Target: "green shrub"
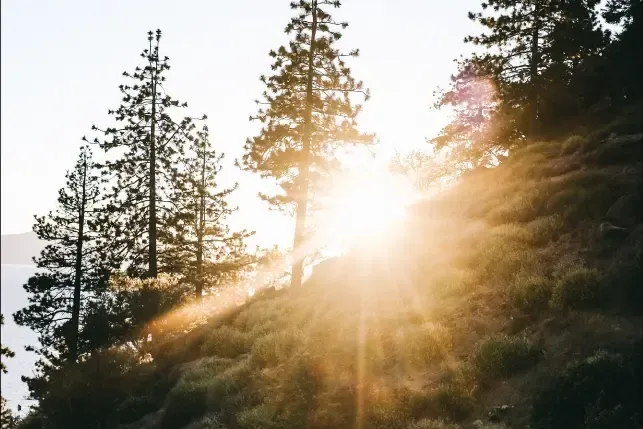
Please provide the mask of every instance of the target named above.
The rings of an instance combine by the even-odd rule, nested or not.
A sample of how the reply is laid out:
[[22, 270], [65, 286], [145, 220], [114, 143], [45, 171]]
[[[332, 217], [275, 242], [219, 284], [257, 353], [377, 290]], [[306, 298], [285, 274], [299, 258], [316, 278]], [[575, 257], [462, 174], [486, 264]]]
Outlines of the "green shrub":
[[262, 404], [256, 407], [244, 410], [237, 414], [236, 420], [240, 429], [275, 429], [278, 427], [273, 420], [275, 413], [273, 407], [267, 404]]
[[640, 428], [640, 416], [639, 407], [643, 398], [641, 394], [641, 357], [639, 349], [626, 359], [621, 355], [600, 351], [588, 358], [572, 362], [551, 387], [541, 392], [535, 400], [532, 415], [533, 429], [555, 429], [559, 428], [574, 429]]
[[202, 383], [195, 383], [179, 382], [170, 392], [165, 401], [164, 412], [161, 419], [161, 428], [166, 429], [179, 429], [196, 419], [204, 415], [207, 409], [207, 405], [206, 401], [207, 395], [207, 380], [202, 380]]
[[233, 365], [234, 365], [235, 361], [229, 358], [219, 358], [221, 357], [205, 357], [182, 365], [179, 372], [180, 374], [180, 381], [184, 383], [188, 382], [193, 383], [198, 383], [205, 379], [210, 379], [214, 378]]
[[406, 429], [460, 429], [460, 426], [456, 424], [446, 422], [442, 420], [421, 419], [408, 425]]
[[184, 429], [226, 429], [224, 425], [220, 422], [218, 416], [215, 414], [210, 414], [192, 423]]
[[540, 217], [528, 223], [526, 228], [528, 232], [531, 243], [538, 246], [546, 244], [557, 239], [564, 225], [562, 216], [556, 214], [551, 216]]
[[251, 357], [252, 363], [261, 366], [275, 366], [282, 362], [287, 360], [300, 346], [304, 341], [305, 337], [299, 331], [289, 330], [274, 332], [258, 339], [252, 346]]
[[538, 186], [532, 187], [518, 192], [511, 198], [504, 200], [487, 214], [486, 218], [492, 225], [496, 225], [517, 222], [527, 222], [532, 220], [538, 216], [541, 211], [542, 205], [546, 196]]
[[445, 357], [451, 349], [452, 343], [450, 332], [442, 326], [430, 323], [426, 323], [421, 325], [409, 325], [398, 330], [394, 339], [395, 346], [394, 348], [397, 352], [399, 360], [412, 366], [422, 367]]
[[442, 384], [430, 394], [431, 407], [437, 416], [444, 417], [454, 421], [459, 421], [469, 416], [473, 409], [474, 403], [472, 396], [466, 390], [462, 385], [449, 383], [451, 384]]
[[562, 143], [560, 151], [560, 155], [570, 155], [577, 152], [583, 148], [587, 141], [586, 137], [581, 136], [577, 135], [574, 135], [569, 137]]
[[393, 429], [406, 429], [409, 418], [407, 410], [399, 407], [398, 404], [393, 403], [391, 404], [374, 404], [366, 409], [364, 419], [364, 428]]
[[155, 399], [150, 395], [146, 395], [142, 396], [132, 396], [124, 400], [117, 408], [116, 413], [118, 416], [119, 423], [124, 424], [135, 422], [144, 416], [156, 410], [159, 405]]
[[249, 398], [242, 396], [243, 391], [249, 387], [252, 371], [247, 359], [239, 362], [227, 369], [217, 376], [207, 381], [207, 397], [206, 402], [208, 410], [221, 413], [231, 413], [235, 407], [240, 402], [248, 401]]
[[202, 347], [202, 354], [207, 355], [216, 355], [222, 357], [233, 358], [249, 351], [247, 335], [240, 331], [230, 326], [222, 326], [209, 332]]
[[552, 294], [551, 303], [552, 307], [564, 310], [569, 309], [586, 309], [599, 308], [605, 305], [606, 293], [605, 287], [599, 272], [595, 269], [591, 269], [581, 266], [571, 267], [567, 272], [565, 272], [555, 285]]
[[472, 253], [468, 262], [470, 268], [476, 272], [478, 280], [482, 282], [494, 282], [507, 284], [511, 282], [517, 273], [522, 272], [527, 272], [535, 270], [540, 263], [540, 258], [536, 252], [518, 241], [512, 240], [503, 240], [493, 236], [490, 236], [481, 241]]
[[540, 355], [540, 350], [531, 343], [525, 338], [500, 334], [481, 341], [477, 344], [473, 353], [471, 361], [475, 371], [477, 379], [482, 382], [489, 381], [493, 379], [506, 378], [527, 369], [536, 363]]
[[518, 309], [524, 313], [531, 314], [541, 311], [548, 307], [548, 303], [551, 297], [553, 285], [552, 281], [543, 276], [537, 275], [530, 275], [526, 276], [518, 276], [509, 292], [509, 297], [513, 307]]

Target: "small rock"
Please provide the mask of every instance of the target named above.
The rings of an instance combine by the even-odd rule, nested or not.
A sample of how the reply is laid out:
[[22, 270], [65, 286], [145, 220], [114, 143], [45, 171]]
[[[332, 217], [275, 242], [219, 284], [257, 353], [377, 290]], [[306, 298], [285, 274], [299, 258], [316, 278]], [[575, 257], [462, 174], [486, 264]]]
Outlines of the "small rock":
[[600, 224], [598, 231], [600, 239], [601, 238], [613, 237], [626, 235], [630, 231], [626, 228], [616, 226], [608, 222], [604, 222]]
[[500, 422], [503, 416], [504, 417], [505, 416], [507, 412], [513, 408], [513, 406], [507, 405], [503, 405], [499, 406], [496, 406], [491, 409], [488, 413], [488, 420], [495, 423]]
[[475, 429], [476, 429], [480, 428], [484, 426], [484, 424], [480, 419], [476, 420], [472, 423], [472, 427]]

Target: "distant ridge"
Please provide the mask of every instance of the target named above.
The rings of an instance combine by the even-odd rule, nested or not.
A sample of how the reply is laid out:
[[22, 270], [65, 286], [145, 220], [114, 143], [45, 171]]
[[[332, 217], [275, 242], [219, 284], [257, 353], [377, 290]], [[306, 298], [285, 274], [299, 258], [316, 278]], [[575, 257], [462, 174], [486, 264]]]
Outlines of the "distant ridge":
[[27, 233], [1, 235], [1, 264], [34, 265], [32, 258], [39, 255], [45, 244], [38, 239], [37, 235], [33, 232], [25, 232]]

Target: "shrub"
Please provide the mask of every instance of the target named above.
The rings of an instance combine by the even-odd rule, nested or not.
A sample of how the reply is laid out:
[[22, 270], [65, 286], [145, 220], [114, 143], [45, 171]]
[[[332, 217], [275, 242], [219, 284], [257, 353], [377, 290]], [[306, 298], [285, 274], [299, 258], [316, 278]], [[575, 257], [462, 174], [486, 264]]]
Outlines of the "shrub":
[[207, 397], [206, 401], [207, 407], [210, 411], [226, 413], [230, 413], [239, 402], [243, 402], [249, 399], [242, 397], [242, 392], [249, 387], [252, 371], [247, 359], [239, 362], [227, 369], [217, 376], [207, 381]]
[[217, 414], [210, 414], [194, 422], [184, 429], [226, 429], [223, 424], [219, 420]]
[[245, 353], [249, 350], [247, 336], [242, 332], [230, 326], [222, 326], [209, 332], [202, 347], [202, 353], [205, 355], [216, 355], [222, 357], [233, 358]]
[[596, 429], [619, 428], [626, 429], [640, 427], [639, 407], [642, 399], [640, 382], [641, 372], [641, 359], [640, 350], [626, 359], [621, 355], [600, 351], [588, 358], [572, 362], [551, 387], [541, 392], [536, 399], [531, 416], [534, 429], [552, 429], [556, 428], [579, 429], [592, 428]]
[[473, 408], [474, 402], [472, 397], [463, 386], [456, 384], [442, 384], [430, 396], [431, 406], [435, 411], [437, 416], [445, 417], [451, 420], [459, 421], [469, 416]]
[[606, 296], [605, 291], [604, 284], [597, 269], [591, 269], [581, 266], [571, 267], [567, 272], [566, 271], [556, 283], [553, 290], [551, 301], [552, 307], [564, 310], [569, 309], [589, 309], [602, 307], [605, 303]]
[[119, 423], [124, 424], [135, 422], [144, 416], [156, 410], [159, 404], [157, 402], [151, 395], [146, 395], [142, 396], [132, 396], [124, 400], [118, 407], [116, 411], [119, 421]]
[[533, 244], [538, 246], [546, 244], [557, 239], [563, 227], [563, 218], [558, 214], [550, 216], [540, 217], [528, 223], [526, 228], [529, 234], [529, 239]]
[[406, 429], [460, 429], [460, 426], [456, 424], [448, 423], [442, 420], [421, 419], [408, 425]]
[[205, 379], [212, 379], [224, 371], [235, 363], [234, 359], [215, 357], [206, 357], [184, 364], [180, 369], [180, 381], [185, 383], [186, 382], [197, 383]]
[[270, 405], [264, 404], [259, 405], [259, 406], [242, 411], [238, 413], [236, 418], [239, 428], [244, 429], [272, 429], [277, 427], [273, 421], [275, 413], [274, 409]]
[[452, 347], [452, 342], [450, 332], [443, 326], [430, 323], [426, 323], [421, 325], [410, 325], [398, 330], [394, 340], [395, 345], [395, 349], [398, 353], [398, 359], [413, 366], [417, 366], [422, 367], [445, 357]]
[[512, 240], [504, 240], [491, 236], [481, 241], [471, 256], [469, 262], [472, 269], [476, 271], [478, 280], [485, 282], [492, 281], [506, 284], [512, 281], [517, 272], [532, 271], [539, 265], [540, 261], [537, 253], [523, 244]]
[[407, 411], [399, 407], [396, 403], [391, 404], [379, 404], [370, 406], [366, 411], [364, 419], [365, 423], [362, 427], [366, 428], [391, 429], [403, 429], [407, 427], [406, 423], [409, 419]]
[[489, 222], [494, 225], [516, 222], [527, 222], [533, 220], [540, 213], [542, 204], [546, 195], [537, 187], [533, 187], [520, 191], [512, 198], [503, 202], [488, 213], [486, 217]]
[[578, 135], [574, 135], [569, 137], [562, 143], [560, 151], [560, 155], [570, 155], [577, 152], [581, 150], [586, 143], [587, 139], [584, 137]]
[[274, 332], [258, 339], [252, 347], [251, 356], [252, 363], [262, 367], [267, 366], [275, 366], [289, 358], [292, 354], [303, 342], [305, 338], [300, 332], [291, 330], [284, 330], [282, 331]]
[[203, 380], [199, 383], [179, 382], [170, 392], [165, 402], [164, 411], [161, 420], [161, 428], [166, 429], [179, 429], [199, 417], [204, 415], [207, 409], [207, 405], [206, 401], [207, 395], [207, 380]]
[[485, 382], [494, 379], [509, 377], [534, 365], [537, 361], [540, 355], [540, 350], [533, 345], [525, 338], [500, 334], [481, 341], [476, 346], [472, 356], [472, 362], [478, 381]]
[[552, 281], [543, 276], [537, 275], [529, 275], [527, 276], [518, 276], [509, 293], [510, 300], [514, 308], [518, 309], [524, 313], [528, 314], [532, 314], [547, 308], [550, 299], [552, 294]]

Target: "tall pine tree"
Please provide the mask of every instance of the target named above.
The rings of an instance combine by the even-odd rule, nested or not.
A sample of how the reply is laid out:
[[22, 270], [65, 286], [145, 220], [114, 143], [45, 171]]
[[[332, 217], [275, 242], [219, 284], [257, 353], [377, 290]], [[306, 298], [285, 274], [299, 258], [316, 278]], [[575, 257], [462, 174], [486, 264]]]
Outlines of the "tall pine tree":
[[39, 239], [49, 243], [38, 258], [34, 258], [38, 268], [42, 270], [28, 280], [24, 287], [29, 296], [29, 305], [14, 315], [16, 323], [30, 328], [39, 334], [40, 349], [39, 353], [49, 364], [58, 365], [66, 361], [74, 362], [84, 350], [79, 335], [83, 315], [89, 300], [94, 299], [106, 285], [109, 269], [94, 227], [98, 211], [100, 179], [89, 147], [82, 147], [73, 170], [66, 174], [66, 186], [60, 190], [56, 209], [45, 216], [35, 216], [36, 222], [33, 228]]
[[[340, 31], [349, 25], [334, 20], [327, 10], [340, 7], [340, 1], [320, 0], [291, 2], [291, 7], [297, 14], [291, 19], [285, 30], [292, 38], [288, 45], [271, 52], [273, 75], [260, 77], [266, 87], [259, 105], [263, 106], [251, 120], [257, 120], [263, 125], [260, 134], [247, 140], [243, 162], [245, 168], [277, 180], [283, 191], [282, 196], [261, 196], [275, 206], [282, 208], [295, 208], [296, 220], [293, 251], [295, 255], [303, 251], [309, 200], [315, 193], [315, 184], [323, 174], [329, 174], [338, 164], [335, 154], [339, 144], [368, 144], [373, 142], [374, 135], [360, 133], [357, 128], [356, 118], [361, 110], [361, 105], [353, 103], [352, 95], [360, 95], [367, 99], [369, 94], [360, 81], [355, 81], [344, 58], [358, 56], [358, 50], [343, 54], [334, 45], [341, 37]], [[293, 256], [292, 286], [301, 286], [304, 256]]]
[[448, 146], [455, 147], [456, 161], [467, 168], [495, 163], [505, 150], [526, 137], [536, 137], [563, 119], [576, 113], [578, 97], [569, 91], [569, 84], [575, 70], [586, 57], [599, 54], [607, 42], [607, 37], [598, 24], [596, 8], [598, 0], [490, 0], [482, 3], [483, 12], [469, 12], [469, 18], [481, 24], [487, 30], [480, 35], [466, 37], [465, 41], [485, 49], [459, 62], [459, 72], [452, 77], [450, 89], [440, 94], [435, 107], [451, 107], [454, 112], [453, 120], [431, 141], [437, 149]]
[[161, 57], [159, 51], [161, 31], [154, 33], [148, 32], [148, 48], [141, 53], [144, 63], [132, 73], [122, 73], [131, 83], [119, 87], [123, 95], [122, 102], [118, 109], [109, 111], [119, 126], [103, 129], [106, 141], [94, 140], [105, 152], [117, 154], [102, 165], [105, 177], [109, 179], [111, 188], [109, 192], [104, 227], [113, 237], [113, 252], [121, 257], [130, 275], [155, 278], [163, 268], [158, 266], [159, 254], [166, 250], [162, 237], [169, 228], [168, 221], [173, 218], [177, 208], [172, 200], [172, 194], [176, 188], [179, 175], [177, 166], [184, 155], [184, 147], [194, 126], [193, 118], [185, 117], [178, 121], [169, 116], [173, 107], [187, 107], [187, 103], [181, 103], [168, 95], [163, 86], [166, 80], [165, 74], [170, 68], [168, 57]]
[[[6, 399], [2, 396], [0, 396], [0, 429], [14, 429], [17, 423], [17, 420], [12, 411], [7, 405]], [[11, 358], [15, 356], [14, 352], [8, 348], [0, 344], [0, 372], [6, 375], [7, 369], [3, 359], [7, 358]], [[0, 315], [0, 326], [4, 324], [4, 315]]]
[[179, 208], [172, 222], [173, 228], [167, 239], [172, 251], [167, 254], [167, 266], [174, 266], [174, 271], [182, 274], [195, 285], [197, 300], [202, 297], [206, 284], [214, 288], [226, 280], [232, 280], [235, 272], [252, 261], [245, 251], [244, 239], [253, 234], [246, 231], [232, 233], [227, 223], [228, 217], [238, 209], [230, 206], [227, 200], [231, 193], [237, 189], [238, 183], [229, 188], [221, 188], [217, 182], [217, 177], [222, 169], [223, 153], [217, 153], [212, 147], [207, 126], [203, 126], [191, 143], [181, 169], [180, 189], [176, 194], [174, 200]]

